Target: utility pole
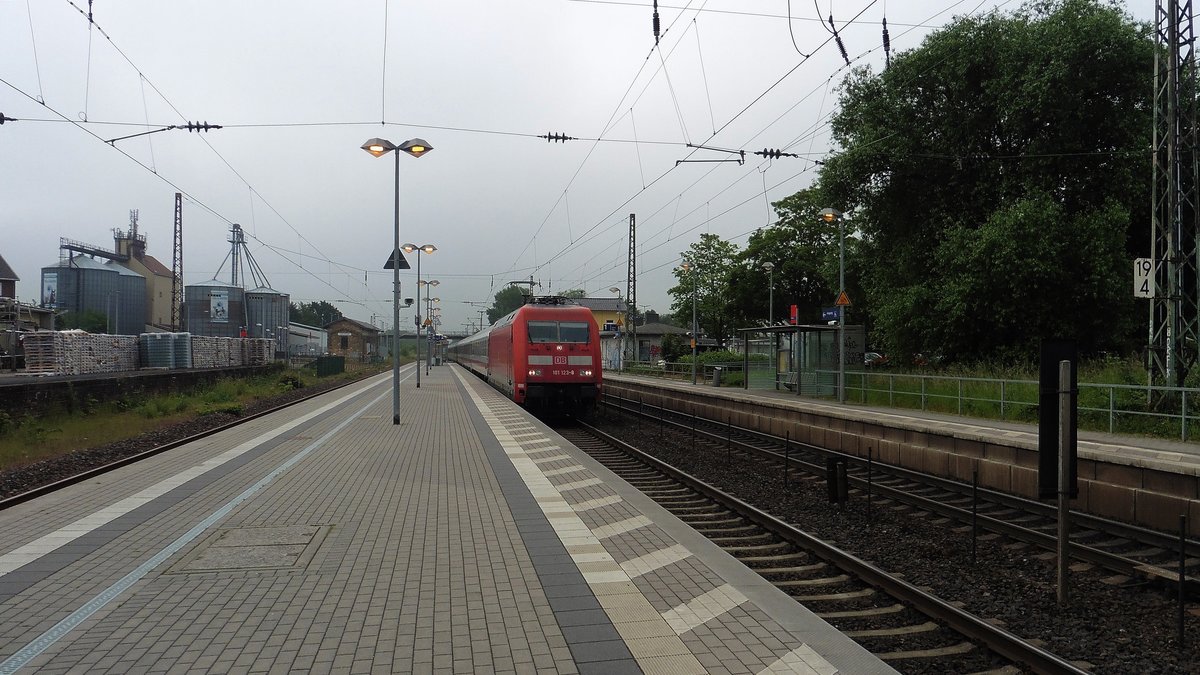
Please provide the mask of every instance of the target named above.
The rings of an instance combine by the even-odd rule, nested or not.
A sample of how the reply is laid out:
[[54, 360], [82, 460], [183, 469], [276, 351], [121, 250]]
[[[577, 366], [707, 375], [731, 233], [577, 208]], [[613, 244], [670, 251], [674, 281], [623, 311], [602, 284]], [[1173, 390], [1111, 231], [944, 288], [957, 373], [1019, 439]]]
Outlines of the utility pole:
[[1154, 94], [1152, 228], [1153, 294], [1149, 308], [1148, 385], [1181, 386], [1197, 358], [1196, 347], [1200, 334], [1200, 278], [1197, 274], [1197, 246], [1200, 241], [1200, 201], [1197, 183], [1200, 179], [1197, 161], [1197, 109], [1195, 94], [1197, 82], [1192, 5], [1191, 0], [1157, 0]]
[[181, 314], [184, 297], [183, 266], [182, 213], [182, 195], [178, 191], [175, 195], [174, 241], [173, 247], [171, 321], [172, 332], [177, 332], [181, 329], [182, 320]]
[[639, 352], [636, 334], [636, 230], [636, 215], [632, 213], [629, 216], [629, 241], [627, 287], [627, 301], [626, 324], [632, 346], [632, 361], [637, 362], [639, 357]]

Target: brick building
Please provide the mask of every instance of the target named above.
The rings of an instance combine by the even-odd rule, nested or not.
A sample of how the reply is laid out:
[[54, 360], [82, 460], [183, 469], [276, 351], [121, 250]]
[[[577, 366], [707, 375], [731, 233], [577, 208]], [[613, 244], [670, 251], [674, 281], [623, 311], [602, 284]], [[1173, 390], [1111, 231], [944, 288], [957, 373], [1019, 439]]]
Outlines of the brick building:
[[366, 362], [380, 356], [380, 330], [373, 325], [347, 318], [343, 318], [324, 325], [325, 330], [328, 336], [328, 354], [342, 356], [348, 359]]

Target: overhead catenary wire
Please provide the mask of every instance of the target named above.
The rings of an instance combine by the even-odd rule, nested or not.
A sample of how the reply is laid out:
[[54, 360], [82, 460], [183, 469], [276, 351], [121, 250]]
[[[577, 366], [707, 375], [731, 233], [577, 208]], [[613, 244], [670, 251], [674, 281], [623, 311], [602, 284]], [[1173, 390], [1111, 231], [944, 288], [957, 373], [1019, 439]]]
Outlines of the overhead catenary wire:
[[[676, 213], [678, 213], [681, 204], [682, 198], [677, 198], [671, 201], [676, 201]], [[569, 231], [572, 231], [571, 238], [572, 240], [576, 239], [573, 236], [573, 226], [568, 222], [568, 225]], [[615, 139], [596, 139], [596, 142], [610, 142]], [[246, 184], [253, 197], [254, 190], [253, 186]], [[635, 138], [632, 142], [640, 146], [641, 144], [638, 139]], [[344, 269], [349, 269], [349, 267], [341, 263], [337, 264]], [[310, 257], [306, 254], [301, 257], [301, 263], [303, 263], [303, 258]], [[563, 196], [565, 201], [568, 195], [564, 190]], [[570, 220], [569, 208], [568, 210], [568, 221]], [[152, 167], [149, 169], [153, 172], [156, 170]], [[253, 210], [253, 198], [252, 200], [251, 206]], [[324, 259], [328, 262], [333, 263], [326, 258]], [[812, 136], [811, 139], [815, 140], [815, 136]], [[645, 182], [643, 172], [643, 183]], [[317, 256], [310, 256], [314, 258], [317, 258]], [[368, 124], [374, 124], [373, 122]], [[693, 22], [695, 21], [693, 18]], [[151, 161], [153, 162], [153, 158]], [[764, 181], [765, 183], [765, 176]], [[253, 213], [252, 216], [253, 219]]]
[[35, 100], [40, 103], [44, 103], [44, 93], [42, 81], [35, 33], [30, 0], [26, 0], [27, 10], [27, 17], [29, 22], [32, 52], [34, 61], [35, 71], [38, 87], [38, 95]]
[[[94, 19], [91, 10], [92, 0], [89, 0], [89, 10], [85, 15], [89, 24], [89, 62], [90, 60], [90, 41], [93, 27], [104, 37], [113, 48], [155, 92], [183, 121], [187, 119], [169, 98], [165, 96], [131, 59], [120, 48]], [[283, 223], [316, 250], [320, 250], [310, 241], [268, 201], [259, 193], [255, 190], [262, 202], [270, 208]], [[236, 170], [228, 160], [210, 143], [208, 139], [201, 136], [203, 142], [229, 169], [240, 180], [249, 187], [253, 188], [250, 182]], [[82, 14], [82, 10], [71, 0], [64, 0]], [[151, 169], [151, 173], [158, 175], [156, 171]], [[139, 164], [146, 168], [139, 160]]]
[[[932, 18], [939, 16], [944, 13], [950, 11], [956, 7], [967, 1], [965, 0], [960, 0], [947, 7], [941, 10], [934, 14]], [[895, 134], [888, 134], [888, 135], [874, 140], [867, 144], [858, 147], [853, 149], [861, 149], [869, 146], [881, 141]], [[924, 24], [918, 24], [911, 26], [900, 35], [900, 37], [903, 37], [913, 30], [914, 30]], [[815, 135], [810, 136], [806, 133], [796, 139], [790, 144], [785, 147], [790, 147], [801, 140], [804, 136], [808, 136], [815, 139]], [[968, 14], [973, 14], [985, 3], [982, 1], [974, 7]], [[1007, 0], [996, 7], [998, 8], [1010, 3], [1011, 0]], [[874, 51], [874, 49], [869, 50], [855, 59], [861, 58], [870, 52]], [[642, 254], [652, 249], [648, 249], [640, 246]], [[813, 128], [814, 128], [821, 124], [823, 120], [819, 120], [818, 122], [814, 123]], [[832, 116], [832, 112], [828, 113], [830, 114], [825, 115], [823, 119], [826, 120]], [[827, 87], [831, 80], [831, 79], [825, 82], [824, 86]], [[622, 204], [622, 206], [617, 209], [618, 210], [625, 207], [628, 203], [627, 201], [626, 204]], [[777, 118], [772, 124], [776, 123], [781, 118]], [[839, 71], [845, 68], [846, 66], [839, 67]], [[680, 193], [680, 197], [675, 198], [680, 199], [683, 193]], [[674, 219], [673, 219], [671, 227], [673, 227], [674, 223]], [[673, 239], [674, 238], [673, 234], [670, 238]], [[647, 220], [643, 220], [643, 222], [647, 222]], [[810, 92], [809, 96], [810, 95], [814, 92]], [[718, 218], [721, 214], [718, 214]], [[1131, 152], [1136, 152], [1135, 150]], [[646, 239], [642, 241], [647, 241]], [[629, 200], [632, 201], [632, 198]], [[785, 183], [788, 181], [784, 181]], [[861, 12], [860, 15], [861, 17]], [[848, 25], [849, 21], [847, 24]], [[815, 93], [815, 88], [814, 91]], [[846, 150], [849, 151], [851, 150]]]

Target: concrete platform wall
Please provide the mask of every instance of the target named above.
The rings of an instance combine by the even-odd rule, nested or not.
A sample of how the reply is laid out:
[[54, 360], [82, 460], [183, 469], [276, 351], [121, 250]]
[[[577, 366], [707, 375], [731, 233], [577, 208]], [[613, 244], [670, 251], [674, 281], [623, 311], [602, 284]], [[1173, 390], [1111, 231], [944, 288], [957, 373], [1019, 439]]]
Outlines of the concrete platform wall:
[[[606, 393], [677, 411], [733, 424], [860, 457], [874, 456], [875, 461], [970, 483], [973, 469], [978, 469], [981, 487], [1036, 499], [1038, 450], [1018, 441], [998, 438], [989, 440], [983, 433], [970, 438], [932, 429], [906, 428], [803, 410], [795, 404], [739, 400], [737, 395], [718, 391], [663, 389], [646, 384], [609, 379], [605, 383]], [[1097, 454], [1092, 455], [1081, 449], [1078, 469], [1079, 497], [1072, 501], [1072, 507], [1091, 514], [1171, 532], [1178, 532], [1179, 515], [1188, 514], [1189, 536], [1200, 536], [1200, 475], [1174, 472], [1168, 462], [1124, 462]], [[848, 416], [854, 416], [854, 408], [845, 408]]]

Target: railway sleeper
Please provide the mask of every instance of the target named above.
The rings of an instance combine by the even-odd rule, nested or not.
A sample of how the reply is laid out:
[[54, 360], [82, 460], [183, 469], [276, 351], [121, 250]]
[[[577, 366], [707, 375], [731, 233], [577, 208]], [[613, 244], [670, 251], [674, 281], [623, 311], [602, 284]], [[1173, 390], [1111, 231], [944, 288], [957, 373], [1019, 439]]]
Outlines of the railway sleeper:
[[728, 511], [719, 505], [711, 503], [703, 506], [697, 506], [665, 507], [674, 514], [685, 513], [728, 513]]
[[815, 615], [824, 620], [839, 619], [869, 618], [898, 613], [903, 611], [907, 608], [902, 604], [896, 603], [891, 605], [853, 610], [849, 610], [828, 612], [819, 612]]
[[870, 629], [847, 631], [842, 632], [853, 639], [857, 639], [875, 637], [893, 637], [905, 635], [910, 635], [933, 632], [940, 628], [938, 624], [934, 622], [925, 622], [920, 624], [916, 624], [887, 628]]
[[975, 645], [969, 642], [962, 642], [955, 645], [928, 649], [888, 652], [874, 654], [879, 658], [885, 661], [894, 661], [914, 659], [933, 659], [969, 653], [975, 649]]
[[778, 555], [770, 556], [745, 557], [738, 559], [744, 564], [750, 565], [755, 564], [768, 564], [807, 560], [810, 559], [810, 555], [802, 551], [788, 552]]
[[864, 599], [872, 597], [878, 593], [875, 588], [864, 588], [866, 589], [829, 594], [803, 595], [798, 595], [792, 594], [792, 597], [803, 604], [822, 602], [845, 602]]
[[831, 577], [824, 577], [812, 579], [805, 579], [774, 581], [771, 584], [782, 589], [801, 588], [808, 588], [822, 586], [827, 586], [845, 583], [852, 580], [850, 576], [842, 574]]
[[[744, 546], [751, 546], [772, 544], [776, 543], [773, 534], [765, 533], [736, 536], [709, 536], [710, 541], [722, 547], [729, 546], [737, 547]], [[751, 542], [760, 542], [758, 543], [749, 543]]]
[[763, 576], [769, 575], [788, 574], [806, 574], [827, 568], [828, 564], [823, 562], [820, 562], [807, 565], [787, 567], [776, 567], [768, 568], [764, 567], [754, 568], [754, 571]]
[[759, 554], [774, 550], [782, 549], [788, 546], [785, 542], [777, 542], [775, 543], [759, 545], [737, 546], [730, 545], [722, 547], [726, 552], [737, 557], [741, 554]]
[[719, 538], [735, 538], [743, 536], [756, 531], [758, 526], [749, 525], [738, 527], [706, 527], [702, 525], [692, 525], [694, 529], [715, 541]]

